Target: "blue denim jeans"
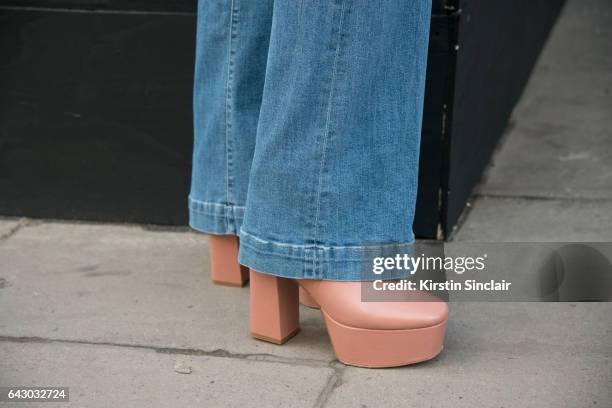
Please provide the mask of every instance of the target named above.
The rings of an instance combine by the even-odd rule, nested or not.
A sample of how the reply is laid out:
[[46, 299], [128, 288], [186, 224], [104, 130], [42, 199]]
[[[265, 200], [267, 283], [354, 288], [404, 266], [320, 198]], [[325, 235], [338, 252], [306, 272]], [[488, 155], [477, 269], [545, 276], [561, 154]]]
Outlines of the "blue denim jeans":
[[189, 198], [190, 226], [208, 234], [235, 234], [240, 236], [239, 262], [258, 271], [284, 277], [358, 281], [374, 257], [409, 252], [415, 239], [412, 230], [417, 188], [418, 162], [431, 8], [431, 0], [199, 0], [194, 101], [195, 136], [191, 193]]

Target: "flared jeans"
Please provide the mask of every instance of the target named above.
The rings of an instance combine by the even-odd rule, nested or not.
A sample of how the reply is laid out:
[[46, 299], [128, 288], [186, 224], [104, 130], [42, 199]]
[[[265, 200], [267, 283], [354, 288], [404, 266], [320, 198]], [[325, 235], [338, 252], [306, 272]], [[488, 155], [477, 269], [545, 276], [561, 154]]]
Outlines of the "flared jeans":
[[210, 234], [232, 234], [240, 236], [239, 262], [260, 272], [284, 277], [349, 281], [362, 279], [364, 270], [372, 267], [372, 259], [410, 252], [415, 239], [412, 230], [417, 189], [419, 150], [432, 0], [200, 0], [198, 7], [194, 103], [194, 144], [192, 182], [189, 203], [191, 228]]

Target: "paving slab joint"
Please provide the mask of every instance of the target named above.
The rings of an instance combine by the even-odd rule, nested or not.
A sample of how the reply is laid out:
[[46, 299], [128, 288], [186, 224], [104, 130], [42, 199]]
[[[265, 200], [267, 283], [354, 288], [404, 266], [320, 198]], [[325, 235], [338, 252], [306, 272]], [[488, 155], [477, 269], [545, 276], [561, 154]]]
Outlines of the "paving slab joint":
[[325, 386], [320, 393], [317, 398], [312, 408], [323, 408], [326, 404], [330, 397], [333, 393], [342, 383], [343, 375], [347, 367], [343, 364], [336, 360], [329, 363], [329, 367], [333, 369], [333, 372], [329, 376]]
[[16, 234], [22, 229], [28, 226], [32, 225], [36, 223], [36, 221], [26, 218], [20, 218], [14, 226], [7, 231], [1, 234], [0, 235], [0, 243], [1, 243], [7, 240]]
[[177, 355], [200, 356], [237, 359], [260, 362], [287, 364], [290, 365], [324, 368], [331, 368], [337, 371], [334, 365], [334, 361], [331, 362], [324, 360], [297, 358], [291, 358], [265, 353], [236, 353], [221, 349], [217, 349], [209, 351], [200, 349], [188, 348], [173, 348], [129, 343], [107, 342], [101, 342], [73, 339], [65, 339], [23, 336], [22, 337], [12, 336], [0, 336], [0, 342], [27, 343], [53, 343], [113, 347], [147, 350], [162, 354]]

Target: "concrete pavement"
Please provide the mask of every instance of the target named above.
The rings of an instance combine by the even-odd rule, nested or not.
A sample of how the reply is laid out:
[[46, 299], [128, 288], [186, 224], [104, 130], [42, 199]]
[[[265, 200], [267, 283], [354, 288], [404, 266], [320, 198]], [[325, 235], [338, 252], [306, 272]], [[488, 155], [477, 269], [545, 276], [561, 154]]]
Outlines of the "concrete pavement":
[[[424, 406], [447, 407], [499, 406], [576, 407], [596, 403], [603, 407], [610, 399], [612, 304], [453, 303], [445, 352], [429, 363], [399, 369], [371, 370], [346, 367], [335, 361], [323, 323], [317, 311], [301, 308], [302, 333], [282, 347], [250, 339], [248, 328], [248, 290], [212, 286], [207, 275], [207, 245], [204, 236], [184, 230], [162, 231], [133, 226], [30, 221], [0, 243], [0, 255], [3, 284], [0, 293], [0, 372], [5, 385], [70, 385], [72, 406], [101, 407], [123, 404], [129, 406], [250, 406]], [[15, 221], [0, 221], [3, 227]], [[186, 366], [191, 374], [180, 374]]]

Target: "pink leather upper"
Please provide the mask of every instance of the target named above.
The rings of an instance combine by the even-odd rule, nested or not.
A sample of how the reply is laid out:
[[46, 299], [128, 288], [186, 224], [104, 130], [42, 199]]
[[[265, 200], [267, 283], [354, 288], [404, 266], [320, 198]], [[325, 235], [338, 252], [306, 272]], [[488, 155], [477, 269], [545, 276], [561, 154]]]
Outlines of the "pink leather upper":
[[437, 300], [432, 296], [422, 292], [417, 295], [426, 301], [400, 302], [396, 301], [384, 302], [361, 302], [361, 282], [347, 282], [312, 280], [299, 280], [299, 283], [314, 300], [318, 303], [322, 310], [339, 323], [356, 328], [379, 330], [397, 330], [414, 329], [434, 326], [446, 320], [448, 316], [448, 307], [445, 302]]

